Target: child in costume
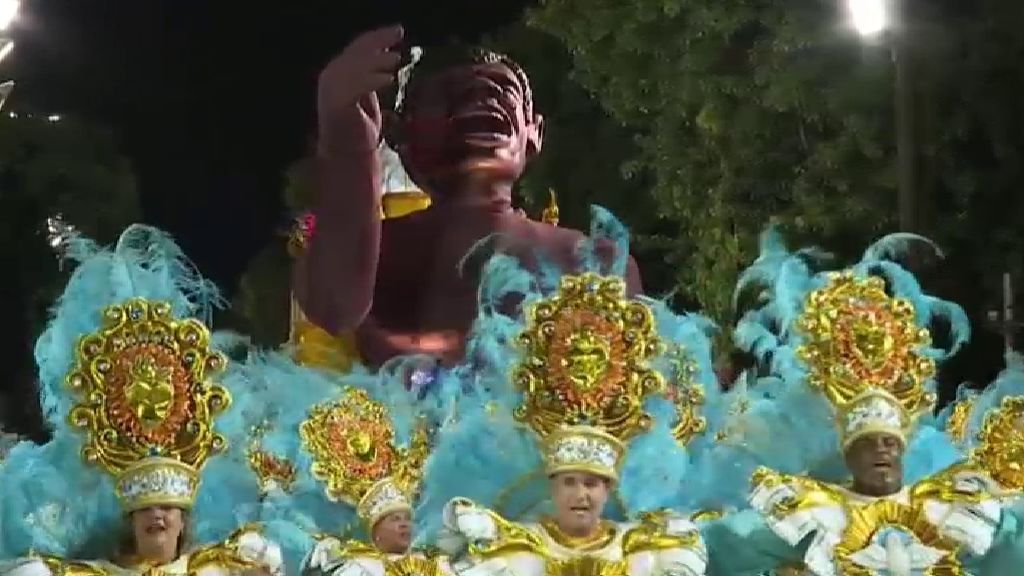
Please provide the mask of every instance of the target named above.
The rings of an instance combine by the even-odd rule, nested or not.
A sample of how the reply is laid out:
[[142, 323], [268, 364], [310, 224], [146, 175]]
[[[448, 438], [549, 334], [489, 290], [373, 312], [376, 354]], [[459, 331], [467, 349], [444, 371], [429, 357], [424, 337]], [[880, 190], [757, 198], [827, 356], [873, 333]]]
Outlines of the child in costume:
[[[527, 327], [518, 340], [525, 353], [511, 373], [511, 382], [481, 382], [480, 397], [489, 394], [491, 401], [477, 403], [479, 410], [462, 409], [434, 453], [431, 465], [439, 476], [454, 466], [447, 483], [438, 482], [426, 501], [441, 499], [438, 488], [477, 497], [515, 518], [529, 519], [547, 506], [549, 513], [532, 522], [513, 522], [471, 498], [455, 497], [445, 508], [437, 544], [453, 556], [452, 569], [462, 576], [514, 573], [520, 576], [583, 573], [646, 575], [703, 575], [706, 556], [697, 528], [690, 520], [666, 512], [643, 514], [638, 522], [614, 522], [606, 519], [613, 505], [636, 509], [636, 503], [657, 501], [659, 493], [675, 492], [687, 459], [672, 430], [675, 413], [670, 401], [658, 397], [665, 380], [650, 364], [661, 348], [651, 309], [639, 301], [626, 300], [623, 280], [588, 274], [563, 278], [557, 295], [534, 304]], [[637, 458], [631, 463], [626, 443], [632, 439]]]
[[[382, 576], [392, 574], [440, 575], [449, 572], [445, 559], [413, 550], [413, 502], [429, 447], [428, 430], [424, 421], [395, 423], [396, 414], [392, 414], [384, 404], [371, 399], [364, 390], [347, 388], [337, 400], [315, 406], [300, 430], [302, 446], [311, 458], [311, 474], [323, 483], [325, 493], [330, 500], [345, 502], [354, 507], [366, 539], [345, 541], [339, 536], [322, 536], [304, 562], [302, 572], [308, 576]], [[401, 436], [407, 445], [399, 447]]]

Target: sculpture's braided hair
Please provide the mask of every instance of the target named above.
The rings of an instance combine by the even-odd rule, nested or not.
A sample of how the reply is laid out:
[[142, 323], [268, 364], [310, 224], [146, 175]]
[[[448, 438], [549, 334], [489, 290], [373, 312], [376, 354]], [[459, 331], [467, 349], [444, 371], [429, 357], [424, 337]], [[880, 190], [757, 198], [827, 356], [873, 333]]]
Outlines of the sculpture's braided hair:
[[[533, 111], [533, 97], [529, 79], [522, 67], [510, 57], [484, 48], [459, 44], [452, 44], [447, 46], [425, 49], [419, 62], [412, 68], [406, 89], [406, 93], [410, 95], [414, 92], [417, 81], [421, 79], [448, 68], [467, 65], [500, 63], [512, 71], [524, 88], [524, 105], [527, 116], [532, 115]], [[405, 106], [403, 105], [397, 111], [400, 116]], [[405, 101], [409, 100], [408, 96]]]

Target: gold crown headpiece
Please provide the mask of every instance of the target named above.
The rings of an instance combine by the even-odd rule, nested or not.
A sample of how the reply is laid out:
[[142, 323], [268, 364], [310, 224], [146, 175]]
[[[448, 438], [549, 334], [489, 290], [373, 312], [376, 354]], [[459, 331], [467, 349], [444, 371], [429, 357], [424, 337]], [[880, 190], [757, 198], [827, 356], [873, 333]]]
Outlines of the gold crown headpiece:
[[370, 398], [366, 391], [349, 387], [345, 389], [342, 397], [313, 407], [308, 418], [300, 425], [300, 436], [303, 447], [312, 457], [311, 474], [323, 483], [327, 497], [333, 501], [342, 501], [355, 507], [358, 515], [370, 529], [383, 517], [393, 512], [412, 509], [412, 502], [422, 476], [422, 469], [429, 451], [428, 431], [425, 425], [417, 426], [407, 448], [397, 446], [394, 425], [386, 407]]
[[1024, 491], [1024, 396], [1009, 396], [1002, 399], [998, 408], [988, 413], [978, 437], [978, 442], [970, 458], [986, 471], [1006, 490]]
[[529, 425], [541, 439], [547, 474], [576, 470], [616, 479], [625, 451], [624, 442], [650, 427], [651, 417], [643, 410], [643, 399], [665, 388], [662, 376], [649, 366], [649, 361], [659, 352], [660, 344], [651, 310], [643, 303], [626, 299], [624, 282], [619, 278], [585, 274], [563, 277], [557, 295], [537, 303], [530, 309], [527, 327], [518, 340], [526, 352], [513, 374], [514, 383], [524, 394], [523, 404], [516, 410], [516, 417]]
[[213, 419], [230, 405], [231, 397], [223, 387], [211, 384], [208, 379], [226, 367], [226, 357], [210, 348], [210, 332], [198, 320], [173, 318], [169, 303], [134, 299], [105, 309], [100, 330], [79, 340], [74, 368], [67, 374], [66, 383], [81, 400], [69, 412], [70, 425], [85, 430], [86, 440], [81, 455], [88, 462], [98, 465], [114, 477], [116, 494], [126, 512], [157, 505], [191, 508], [198, 490], [200, 470], [211, 455], [225, 449], [225, 438], [212, 430]]
[[859, 277], [846, 272], [830, 275], [827, 284], [809, 295], [796, 327], [807, 338], [797, 353], [806, 364], [810, 384], [822, 391], [836, 411], [839, 430], [844, 449], [859, 437], [872, 432], [886, 432], [906, 440], [918, 416], [934, 406], [935, 396], [924, 388], [927, 380], [935, 374], [935, 361], [919, 351], [930, 343], [930, 333], [915, 323], [913, 306], [909, 301], [888, 296], [884, 281], [877, 277]]

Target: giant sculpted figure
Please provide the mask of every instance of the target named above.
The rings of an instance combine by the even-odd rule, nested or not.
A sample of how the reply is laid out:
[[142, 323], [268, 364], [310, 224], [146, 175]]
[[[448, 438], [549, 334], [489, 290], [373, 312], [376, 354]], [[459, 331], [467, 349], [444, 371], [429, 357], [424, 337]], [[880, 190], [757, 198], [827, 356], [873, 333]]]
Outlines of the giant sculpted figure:
[[[353, 331], [361, 359], [372, 367], [401, 354], [430, 354], [449, 364], [461, 358], [466, 333], [475, 315], [479, 264], [460, 265], [464, 258], [481, 239], [493, 237], [493, 248], [520, 258], [530, 268], [539, 254], [570, 272], [577, 268], [576, 250], [582, 233], [527, 219], [511, 208], [512, 189], [530, 159], [542, 149], [543, 119], [535, 110], [528, 78], [519, 66], [505, 56], [479, 50], [428, 50], [413, 70], [399, 110], [382, 112], [376, 92], [392, 84], [400, 61], [401, 27], [391, 27], [360, 35], [321, 72], [318, 89], [317, 229], [296, 269], [295, 288], [299, 303], [310, 320], [335, 336]], [[381, 218], [382, 177], [378, 148], [385, 135], [400, 156], [409, 176], [431, 197], [431, 207], [398, 219]], [[630, 260], [628, 284], [631, 293], [640, 292], [639, 271]]]

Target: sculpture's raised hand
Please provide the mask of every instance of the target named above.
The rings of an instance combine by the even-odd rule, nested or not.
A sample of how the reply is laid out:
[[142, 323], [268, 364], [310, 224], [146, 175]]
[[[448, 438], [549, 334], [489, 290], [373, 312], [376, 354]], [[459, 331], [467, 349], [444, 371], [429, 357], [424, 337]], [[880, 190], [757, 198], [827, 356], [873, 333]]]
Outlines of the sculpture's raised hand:
[[357, 37], [337, 56], [326, 65], [319, 75], [317, 97], [317, 105], [321, 136], [330, 140], [338, 125], [360, 119], [365, 130], [364, 134], [375, 147], [379, 138], [381, 126], [381, 113], [375, 91], [390, 85], [395, 81], [397, 70], [401, 63], [401, 53], [394, 49], [402, 40], [404, 32], [401, 26], [392, 26], [363, 33]]

